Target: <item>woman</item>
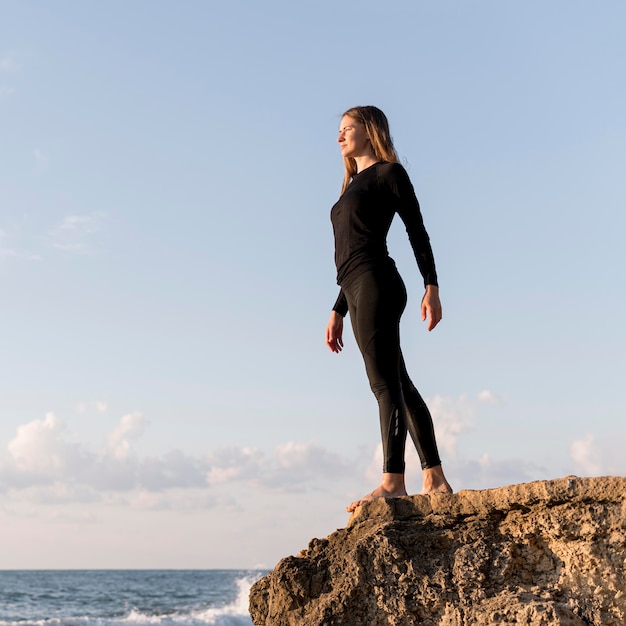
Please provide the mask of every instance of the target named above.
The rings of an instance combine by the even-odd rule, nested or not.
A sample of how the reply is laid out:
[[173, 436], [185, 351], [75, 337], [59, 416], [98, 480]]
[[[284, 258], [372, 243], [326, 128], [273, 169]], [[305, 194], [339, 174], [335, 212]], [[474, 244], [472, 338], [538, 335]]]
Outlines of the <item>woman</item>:
[[339, 353], [343, 347], [343, 318], [349, 312], [355, 338], [363, 357], [371, 388], [378, 401], [384, 458], [382, 483], [369, 494], [349, 505], [346, 510], [351, 513], [362, 503], [378, 497], [392, 498], [406, 495], [404, 454], [407, 430], [411, 435], [419, 454], [423, 471], [423, 493], [453, 492], [443, 473], [437, 449], [430, 412], [408, 376], [400, 348], [399, 335], [400, 317], [406, 305], [406, 290], [394, 262], [388, 255], [386, 237], [395, 213], [399, 214], [405, 225], [426, 289], [421, 305], [423, 321], [428, 319], [428, 331], [433, 330], [442, 317], [434, 259], [413, 187], [404, 168], [400, 165], [390, 134], [387, 118], [381, 110], [372, 106], [358, 106], [346, 111], [341, 120], [338, 139], [344, 162], [345, 172], [342, 194], [331, 211], [335, 242], [335, 260], [337, 268], [337, 281], [341, 288], [326, 329], [326, 344], [332, 352]]

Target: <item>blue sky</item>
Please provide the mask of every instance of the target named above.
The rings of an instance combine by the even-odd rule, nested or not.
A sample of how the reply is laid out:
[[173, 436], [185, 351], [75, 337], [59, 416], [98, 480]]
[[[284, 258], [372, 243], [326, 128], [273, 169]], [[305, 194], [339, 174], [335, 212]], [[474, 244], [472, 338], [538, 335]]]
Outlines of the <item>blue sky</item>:
[[[346, 523], [345, 504], [375, 487], [379, 469], [377, 410], [350, 332], [342, 355], [332, 355], [323, 344], [324, 329], [336, 295], [330, 215], [343, 175], [335, 137], [342, 111], [355, 104], [375, 104], [387, 112], [398, 149], [416, 188], [438, 263], [445, 320], [430, 334], [420, 319], [421, 280], [401, 223], [393, 223], [389, 246], [411, 293], [401, 329], [409, 373], [431, 405], [447, 474], [455, 489], [479, 489], [567, 475], [626, 474], [623, 378], [626, 350], [623, 235], [626, 225], [626, 89], [624, 85], [626, 8], [622, 2], [430, 3], [425, 2], [353, 3], [109, 1], [3, 2], [0, 26], [0, 283], [3, 303], [0, 330], [0, 568], [199, 567], [267, 567]], [[419, 491], [419, 469], [411, 453], [408, 489]]]

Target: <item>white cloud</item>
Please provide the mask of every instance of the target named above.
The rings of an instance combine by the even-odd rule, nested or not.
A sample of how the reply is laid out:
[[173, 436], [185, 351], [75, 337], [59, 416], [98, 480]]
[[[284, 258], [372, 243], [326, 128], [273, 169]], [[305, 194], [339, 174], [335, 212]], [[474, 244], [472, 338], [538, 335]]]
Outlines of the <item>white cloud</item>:
[[[141, 458], [133, 452], [132, 443], [140, 437], [147, 423], [139, 412], [124, 415], [109, 435], [101, 451], [92, 451], [87, 445], [73, 441], [68, 437], [65, 425], [52, 413], [48, 413], [43, 420], [34, 420], [17, 428], [16, 436], [9, 442], [4, 457], [0, 462], [0, 486], [5, 490], [23, 490], [33, 487], [46, 488], [49, 498], [58, 499], [63, 489], [77, 494], [82, 490], [80, 500], [84, 500], [88, 489], [95, 492], [120, 491], [144, 488], [155, 491], [177, 487], [192, 487], [205, 486], [206, 463], [189, 457], [178, 451], [172, 451], [160, 457], [148, 456]], [[38, 499], [43, 497], [40, 492]]]
[[497, 394], [491, 391], [487, 390], [482, 390], [477, 396], [478, 400], [483, 403], [500, 406], [505, 403], [507, 397], [503, 394]]
[[354, 474], [354, 465], [339, 455], [315, 443], [303, 443], [288, 442], [277, 447], [270, 462], [254, 480], [254, 484], [274, 490], [283, 491], [307, 491], [311, 489], [325, 489], [334, 482]]
[[[70, 254], [93, 254], [96, 250], [95, 243], [105, 221], [106, 215], [102, 212], [95, 212], [91, 214], [67, 216], [45, 234], [30, 232], [30, 224], [26, 219], [19, 223], [10, 223], [8, 227], [0, 228], [0, 259], [9, 257], [32, 260], [40, 260], [44, 252], [50, 252], [50, 248], [59, 252]], [[46, 167], [47, 160], [43, 154], [35, 152], [40, 170]], [[39, 249], [35, 252], [31, 252], [28, 248]]]
[[71, 215], [64, 218], [61, 223], [51, 230], [48, 235], [48, 241], [55, 248], [69, 253], [86, 254], [93, 252], [92, 241], [93, 237], [100, 229], [105, 216], [101, 211], [86, 215]]
[[451, 481], [459, 489], [486, 489], [527, 482], [552, 477], [547, 475], [547, 469], [528, 460], [522, 459], [492, 459], [489, 454], [485, 453], [478, 459], [451, 463], [448, 467]]
[[107, 445], [107, 449], [113, 457], [120, 460], [127, 459], [131, 453], [131, 440], [136, 439], [143, 433], [145, 426], [142, 414], [138, 412], [133, 412], [122, 417], [119, 424], [109, 435]]
[[8, 445], [8, 451], [13, 459], [16, 469], [29, 472], [46, 472], [52, 469], [58, 468], [61, 464], [59, 457], [53, 452], [55, 439], [62, 426], [52, 413], [47, 413], [44, 420], [37, 420], [18, 427], [16, 436]]
[[241, 474], [241, 468], [232, 466], [230, 467], [221, 467], [217, 466], [215, 467], [211, 467], [207, 473], [206, 480], [209, 485], [216, 485], [228, 483], [238, 479]]
[[570, 447], [570, 454], [572, 459], [582, 473], [596, 476], [602, 474], [601, 452], [600, 448], [596, 443], [594, 436], [590, 434], [583, 439], [573, 441]]
[[313, 469], [319, 474], [331, 474], [335, 471], [343, 469], [344, 463], [337, 454], [331, 452], [319, 445], [314, 443], [298, 443], [290, 441], [277, 447], [274, 456], [276, 462], [278, 466], [277, 469], [291, 472], [304, 470], [306, 472]]
[[205, 462], [185, 454], [177, 450], [173, 450], [160, 457], [146, 457], [139, 462], [137, 469], [137, 482], [146, 489], [154, 491], [176, 488], [195, 488], [206, 487], [206, 466]]
[[[382, 463], [380, 445], [376, 447], [373, 457], [371, 451], [349, 458], [315, 442], [286, 441], [269, 451], [244, 446], [216, 449], [202, 455], [189, 455], [177, 450], [157, 455], [141, 454], [140, 442], [148, 423], [140, 412], [132, 412], [123, 416], [96, 447], [77, 441], [60, 420], [50, 413], [43, 418], [20, 426], [0, 462], [0, 486], [8, 493], [22, 492], [41, 502], [87, 501], [91, 499], [106, 503], [108, 497], [117, 494], [128, 504], [142, 508], [166, 508], [176, 501], [182, 506], [208, 508], [225, 494], [231, 497], [246, 490], [257, 492], [299, 492], [343, 488], [347, 483], [354, 485], [365, 479], [373, 488], [379, 481]], [[482, 403], [494, 403], [494, 395], [482, 393], [475, 397], [435, 398], [429, 401], [437, 428], [440, 447], [446, 449], [446, 472], [451, 480], [459, 478], [455, 488], [482, 488], [506, 479], [520, 482], [532, 476], [534, 470], [516, 462], [493, 461], [487, 455], [475, 461], [458, 460], [448, 452], [456, 453], [457, 439], [460, 433], [473, 427], [474, 419]], [[419, 488], [420, 464], [409, 438], [407, 442], [407, 473], [411, 475], [411, 488]], [[83, 410], [106, 409], [106, 403], [84, 403]]]
[[[7, 490], [31, 490], [30, 495], [40, 501], [87, 500], [91, 498], [105, 500], [108, 494], [123, 494], [139, 508], [165, 508], [175, 501], [168, 497], [176, 491], [180, 506], [185, 500], [181, 494], [187, 494], [189, 507], [209, 507], [220, 494], [250, 489], [272, 492], [303, 492], [333, 488], [343, 481], [358, 482], [359, 475], [374, 486], [379, 481], [382, 463], [380, 445], [375, 450], [371, 463], [366, 460], [371, 453], [361, 453], [354, 459], [347, 458], [315, 442], [284, 442], [269, 452], [250, 447], [232, 447], [213, 450], [203, 456], [191, 456], [175, 450], [159, 455], [141, 455], [138, 445], [147, 424], [141, 413], [133, 412], [123, 416], [106, 437], [99, 450], [72, 440], [63, 423], [50, 413], [42, 420], [35, 420], [18, 428], [16, 436], [8, 445], [4, 462], [0, 463], [0, 483]], [[502, 401], [490, 392], [482, 392], [476, 396], [454, 398], [436, 397], [429, 401], [438, 434], [438, 442], [446, 457], [446, 473], [461, 476], [462, 487], [483, 487], [503, 479], [522, 479], [531, 475], [518, 464], [493, 461], [486, 456], [477, 461], [455, 461], [458, 435], [473, 427], [475, 417], [481, 405]], [[407, 443], [407, 473], [418, 478], [422, 470], [410, 439]], [[82, 404], [81, 410], [107, 410], [105, 402], [91, 402]]]
[[436, 396], [426, 401], [434, 420], [438, 446], [446, 457], [453, 459], [457, 458], [457, 444], [459, 435], [470, 430], [474, 427], [475, 417], [481, 404], [500, 404], [504, 403], [504, 397], [485, 389], [474, 397], [463, 395], [457, 398]]
[[38, 255], [24, 250], [20, 250], [16, 243], [18, 236], [15, 232], [9, 232], [0, 228], [0, 260], [3, 258], [21, 258], [31, 260], [39, 260], [42, 258]]
[[268, 456], [253, 448], [229, 448], [216, 451], [208, 456], [209, 468], [206, 476], [208, 484], [215, 485], [236, 482], [241, 482], [259, 488], [274, 491], [305, 491], [315, 488], [322, 489], [331, 480], [351, 475], [354, 471], [353, 465], [336, 454], [315, 443], [305, 443], [287, 442], [276, 447], [272, 455]]
[[206, 476], [207, 484], [212, 485], [223, 484], [244, 479], [250, 479], [256, 475], [265, 466], [265, 459], [263, 453], [256, 449], [247, 447], [242, 448], [232, 447], [217, 450], [210, 453], [206, 459], [209, 466]]
[[164, 499], [146, 497], [147, 493], [157, 494], [181, 490], [190, 493], [194, 490], [217, 497], [221, 488], [236, 484], [243, 488], [272, 491], [304, 491], [327, 488], [329, 482], [354, 475], [356, 464], [346, 461], [339, 455], [315, 443], [288, 442], [277, 446], [270, 454], [248, 447], [233, 447], [215, 450], [208, 454], [195, 457], [176, 450], [159, 455], [141, 455], [136, 446], [147, 424], [140, 412], [134, 412], [123, 416], [106, 437], [100, 449], [92, 449], [84, 443], [76, 441], [63, 422], [52, 413], [18, 427], [16, 435], [9, 443], [0, 465], [0, 488], [6, 492], [21, 492], [39, 502], [102, 500], [107, 493], [142, 492], [142, 506], [163, 506]]
[[8, 445], [7, 449], [11, 459], [13, 467], [16, 471], [27, 475], [44, 477], [46, 481], [57, 476], [62, 476], [64, 472], [70, 465], [74, 465], [79, 455], [76, 446], [61, 440], [60, 435], [64, 429], [64, 425], [51, 413], [47, 413], [44, 420], [35, 420], [27, 424], [18, 427], [16, 436]]
[[87, 413], [93, 410], [98, 413], [104, 413], [108, 410], [108, 406], [107, 402], [103, 401], [95, 401], [91, 402], [82, 402], [78, 404], [77, 408], [77, 412], [82, 414]]

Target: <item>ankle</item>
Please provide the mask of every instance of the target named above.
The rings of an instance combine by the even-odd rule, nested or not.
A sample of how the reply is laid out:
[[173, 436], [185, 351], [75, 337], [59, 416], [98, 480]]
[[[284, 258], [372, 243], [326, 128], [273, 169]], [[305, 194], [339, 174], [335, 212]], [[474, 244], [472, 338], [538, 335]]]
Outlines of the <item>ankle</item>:
[[383, 473], [381, 485], [386, 491], [393, 492], [405, 489], [405, 483], [404, 474], [394, 473]]
[[423, 470], [423, 485], [422, 494], [428, 494], [438, 492], [454, 493], [445, 476], [441, 465], [439, 465], [434, 467]]

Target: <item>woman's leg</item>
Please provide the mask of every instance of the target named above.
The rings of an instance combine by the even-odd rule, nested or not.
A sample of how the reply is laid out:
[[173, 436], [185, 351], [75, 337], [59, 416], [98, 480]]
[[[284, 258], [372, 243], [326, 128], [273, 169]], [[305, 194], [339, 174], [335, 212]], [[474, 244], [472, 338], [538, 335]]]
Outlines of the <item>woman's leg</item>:
[[347, 510], [352, 511], [362, 502], [378, 497], [397, 497], [407, 494], [404, 479], [405, 464], [404, 457], [407, 426], [418, 450], [423, 469], [423, 493], [431, 493], [435, 491], [451, 491], [443, 475], [435, 441], [432, 418], [422, 398], [408, 376], [400, 348], [399, 328], [400, 318], [406, 304], [406, 291], [401, 278], [395, 270], [382, 273], [368, 272], [362, 275], [345, 291], [347, 298], [354, 335], [363, 357], [371, 388], [378, 402], [383, 450], [383, 479], [380, 486], [371, 493], [350, 505]]
[[351, 512], [362, 502], [379, 497], [396, 497], [407, 495], [404, 479], [404, 456], [406, 437], [405, 403], [403, 398], [400, 371], [399, 320], [406, 303], [406, 292], [398, 273], [391, 273], [382, 275], [369, 272], [362, 275], [346, 291], [354, 335], [363, 357], [371, 388], [378, 402], [383, 450], [383, 476], [381, 484], [371, 493], [350, 505], [347, 510]]
[[407, 428], [416, 447], [421, 463], [422, 469], [428, 469], [441, 464], [436, 443], [433, 423], [430, 411], [408, 375], [403, 357], [400, 354], [400, 372], [403, 396], [405, 401]]
[[399, 326], [400, 318], [406, 302], [406, 294], [403, 283], [396, 272], [377, 273], [368, 272], [358, 277], [357, 281], [346, 290], [350, 311], [350, 317], [356, 341], [362, 354], [370, 386], [378, 402], [383, 450], [383, 473], [403, 474], [405, 469], [404, 456], [406, 433], [405, 401], [403, 394], [400, 368], [401, 358], [399, 338]]
[[415, 445], [421, 462], [423, 483], [422, 490], [423, 494], [442, 492], [452, 493], [452, 489], [444, 475], [437, 447], [432, 418], [428, 408], [418, 391], [410, 379], [407, 372], [403, 357], [400, 354], [400, 372], [402, 383], [402, 389], [405, 402], [406, 412], [405, 410], [407, 429]]

